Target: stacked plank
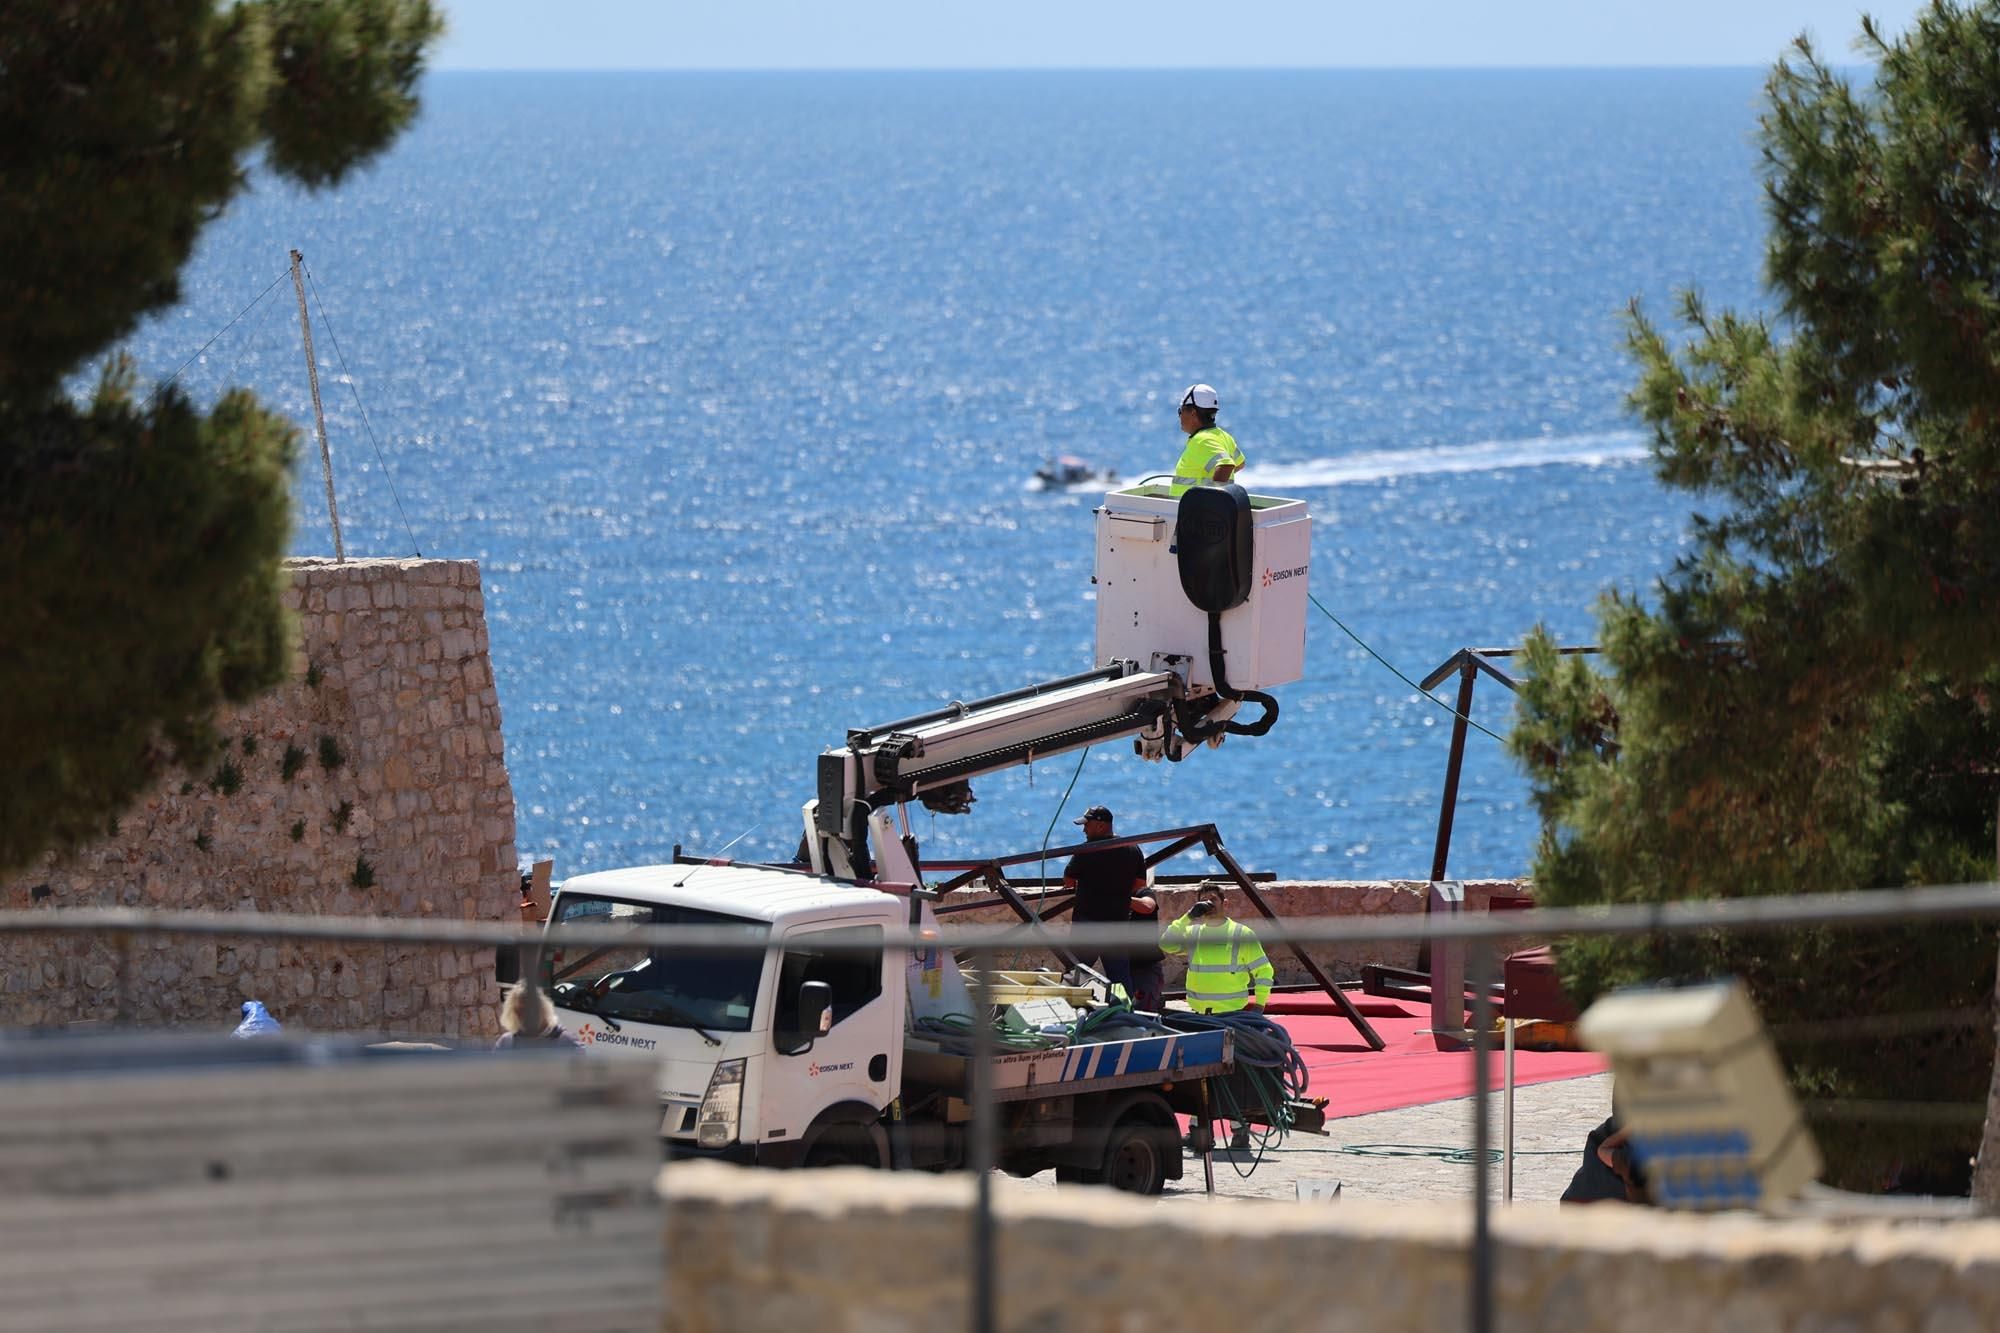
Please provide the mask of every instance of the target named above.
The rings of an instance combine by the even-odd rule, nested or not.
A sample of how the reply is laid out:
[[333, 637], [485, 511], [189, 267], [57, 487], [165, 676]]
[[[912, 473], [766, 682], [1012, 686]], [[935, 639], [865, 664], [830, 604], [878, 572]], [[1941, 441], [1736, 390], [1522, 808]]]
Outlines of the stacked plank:
[[661, 1226], [654, 1186], [659, 1161], [657, 1096], [649, 1063], [578, 1059], [551, 1053], [387, 1053], [312, 1041], [217, 1042], [103, 1037], [0, 1044], [0, 1329], [74, 1333], [249, 1329], [304, 1333], [351, 1329], [444, 1330], [658, 1330], [661, 1322]]

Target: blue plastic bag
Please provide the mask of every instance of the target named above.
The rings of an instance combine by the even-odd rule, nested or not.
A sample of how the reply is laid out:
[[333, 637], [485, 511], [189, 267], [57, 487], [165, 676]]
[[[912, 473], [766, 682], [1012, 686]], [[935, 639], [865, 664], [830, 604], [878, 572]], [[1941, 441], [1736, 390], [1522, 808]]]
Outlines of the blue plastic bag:
[[253, 999], [244, 1001], [241, 1007], [242, 1019], [232, 1033], [236, 1038], [250, 1038], [282, 1034], [282, 1025], [269, 1014], [264, 1005], [259, 1001]]

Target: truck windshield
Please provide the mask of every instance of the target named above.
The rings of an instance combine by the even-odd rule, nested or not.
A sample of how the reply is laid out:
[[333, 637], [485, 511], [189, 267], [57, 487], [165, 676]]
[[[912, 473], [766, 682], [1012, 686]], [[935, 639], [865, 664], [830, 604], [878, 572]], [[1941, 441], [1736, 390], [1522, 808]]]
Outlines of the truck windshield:
[[[734, 952], [709, 955], [610, 945], [558, 947], [549, 954], [547, 979], [558, 1007], [638, 1022], [729, 1031], [748, 1031], [764, 960], [761, 952]], [[739, 927], [746, 943], [761, 945], [770, 932], [767, 923], [681, 906], [645, 903], [565, 892], [559, 896], [551, 924]]]

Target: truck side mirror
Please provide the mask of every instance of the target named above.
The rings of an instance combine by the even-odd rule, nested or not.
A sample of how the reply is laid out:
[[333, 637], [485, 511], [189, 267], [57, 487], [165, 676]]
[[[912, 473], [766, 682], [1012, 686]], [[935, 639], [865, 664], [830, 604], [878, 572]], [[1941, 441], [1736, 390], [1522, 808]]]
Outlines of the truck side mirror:
[[831, 1022], [832, 990], [830, 984], [822, 981], [808, 981], [801, 984], [800, 997], [801, 1033], [812, 1039], [830, 1032]]
[[512, 985], [520, 980], [520, 952], [517, 946], [509, 945], [501, 945], [496, 948], [494, 972], [496, 982], [503, 986]]
[[811, 1049], [817, 1038], [831, 1029], [832, 988], [828, 983], [821, 981], [805, 981], [799, 988], [796, 1027], [779, 1034], [784, 1043], [782, 1053], [790, 1055], [802, 1054]]

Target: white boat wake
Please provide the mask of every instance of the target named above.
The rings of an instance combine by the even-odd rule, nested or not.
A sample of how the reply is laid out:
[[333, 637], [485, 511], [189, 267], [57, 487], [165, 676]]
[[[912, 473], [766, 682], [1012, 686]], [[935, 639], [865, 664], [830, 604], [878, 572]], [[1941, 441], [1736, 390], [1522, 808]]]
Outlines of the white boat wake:
[[1647, 436], [1634, 430], [1569, 436], [1487, 441], [1466, 445], [1361, 452], [1338, 457], [1261, 465], [1253, 462], [1244, 472], [1244, 484], [1252, 490], [1273, 493], [1425, 475], [1482, 472], [1557, 465], [1588, 466], [1620, 465], [1647, 460]]

